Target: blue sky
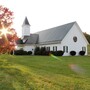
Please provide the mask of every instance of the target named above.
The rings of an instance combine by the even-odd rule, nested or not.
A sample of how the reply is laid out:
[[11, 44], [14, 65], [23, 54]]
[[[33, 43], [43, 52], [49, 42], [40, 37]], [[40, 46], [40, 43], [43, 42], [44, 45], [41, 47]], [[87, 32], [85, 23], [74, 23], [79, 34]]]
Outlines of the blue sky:
[[26, 15], [31, 25], [31, 33], [32, 33], [43, 30], [57, 26], [71, 22], [76, 21], [79, 25], [83, 32], [86, 32], [90, 34], [90, 7], [89, 2], [90, 0], [0, 0], [0, 4], [5, 6], [9, 8], [10, 10], [14, 12], [14, 24], [13, 26], [16, 30], [19, 36], [20, 34], [21, 36], [22, 24], [24, 20], [24, 19]]

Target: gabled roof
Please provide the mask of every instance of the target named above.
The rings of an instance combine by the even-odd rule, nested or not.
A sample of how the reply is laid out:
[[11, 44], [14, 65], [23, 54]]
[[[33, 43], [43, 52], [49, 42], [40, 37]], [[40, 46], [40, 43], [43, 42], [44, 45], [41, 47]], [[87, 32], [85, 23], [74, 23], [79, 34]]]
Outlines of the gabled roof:
[[[60, 43], [69, 31], [76, 22], [73, 22], [66, 24], [52, 28], [45, 30], [32, 34], [29, 35], [31, 36], [26, 36], [22, 39], [26, 40], [24, 44], [49, 44], [56, 43]], [[18, 44], [20, 44], [19, 42]], [[21, 41], [20, 40], [20, 42], [21, 42]]]
[[38, 43], [38, 39], [39, 35], [37, 34], [30, 34], [30, 37], [29, 35], [26, 39], [25, 37], [26, 41], [25, 44], [37, 44]]
[[[38, 34], [30, 34], [30, 36], [24, 36], [24, 38], [22, 40], [21, 38], [17, 40], [17, 42], [15, 43], [20, 44], [37, 44], [38, 42], [38, 36], [39, 38]], [[23, 42], [23, 40], [24, 40], [24, 41]]]
[[28, 20], [26, 16], [22, 26], [25, 25], [30, 25]]
[[55, 42], [58, 41], [56, 42], [60, 41], [59, 42], [63, 40], [63, 39], [66, 35], [70, 29], [71, 29], [75, 22], [70, 23], [66, 24], [60, 26], [49, 29], [41, 31], [36, 33], [37, 34], [39, 35], [39, 39], [38, 43], [41, 44], [43, 44], [51, 42]]

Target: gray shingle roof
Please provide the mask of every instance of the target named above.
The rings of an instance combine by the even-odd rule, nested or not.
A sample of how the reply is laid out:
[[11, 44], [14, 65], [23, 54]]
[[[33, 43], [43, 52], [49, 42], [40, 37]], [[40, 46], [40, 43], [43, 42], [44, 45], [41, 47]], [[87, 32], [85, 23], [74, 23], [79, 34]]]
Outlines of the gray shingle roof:
[[[19, 38], [16, 42], [18, 44], [37, 44], [38, 43], [38, 39], [39, 35], [37, 34], [30, 34], [30, 36], [24, 36], [24, 38], [23, 39]], [[23, 41], [24, 39], [24, 43]]]
[[[71, 22], [73, 23], [70, 23], [59, 26], [45, 30], [32, 34], [29, 35], [31, 36], [25, 36], [24, 39], [25, 41], [26, 39], [25, 44], [49, 44], [56, 43], [60, 43], [69, 31], [71, 29], [75, 22]], [[20, 42], [22, 41], [20, 40], [19, 40]], [[20, 44], [19, 42], [18, 44]]]
[[30, 36], [28, 36], [26, 40], [28, 40], [24, 43], [27, 44], [37, 44], [38, 43], [38, 39], [39, 35], [37, 34], [30, 34]]
[[28, 20], [26, 16], [25, 19], [23, 23], [23, 25], [30, 25]]
[[41, 44], [48, 43], [52, 42], [50, 43], [58, 41], [62, 41], [65, 36], [74, 24], [76, 22], [72, 22], [72, 23], [65, 24], [60, 26], [49, 29], [41, 31], [36, 33], [37, 34], [39, 35], [39, 41], [37, 41]]

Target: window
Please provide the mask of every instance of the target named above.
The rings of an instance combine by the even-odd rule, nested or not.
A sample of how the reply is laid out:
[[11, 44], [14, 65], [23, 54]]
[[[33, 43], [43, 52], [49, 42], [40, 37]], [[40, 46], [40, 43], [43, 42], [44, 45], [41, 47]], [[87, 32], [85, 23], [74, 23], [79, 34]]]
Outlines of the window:
[[75, 42], [77, 42], [77, 37], [75, 35], [73, 38], [74, 43]]
[[67, 53], [68, 53], [68, 46], [63, 46], [63, 51]]
[[68, 46], [66, 46], [66, 51], [68, 54]]
[[57, 46], [53, 46], [53, 51], [57, 51]]
[[65, 46], [63, 46], [63, 50], [65, 53]]
[[86, 53], [86, 47], [82, 47], [82, 51], [85, 51]]
[[46, 47], [46, 50], [49, 51], [50, 51], [50, 47]]

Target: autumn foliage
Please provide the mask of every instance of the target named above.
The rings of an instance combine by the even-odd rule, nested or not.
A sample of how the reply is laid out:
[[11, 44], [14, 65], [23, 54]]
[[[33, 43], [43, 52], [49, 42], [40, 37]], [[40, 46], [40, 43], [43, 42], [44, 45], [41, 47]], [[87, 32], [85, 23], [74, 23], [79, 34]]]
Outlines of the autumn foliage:
[[0, 7], [0, 53], [7, 53], [8, 51], [8, 53], [15, 49], [15, 47], [16, 43], [15, 43], [17, 39], [17, 35], [14, 28], [11, 27], [13, 23], [13, 12], [11, 12], [8, 8], [1, 6]]

